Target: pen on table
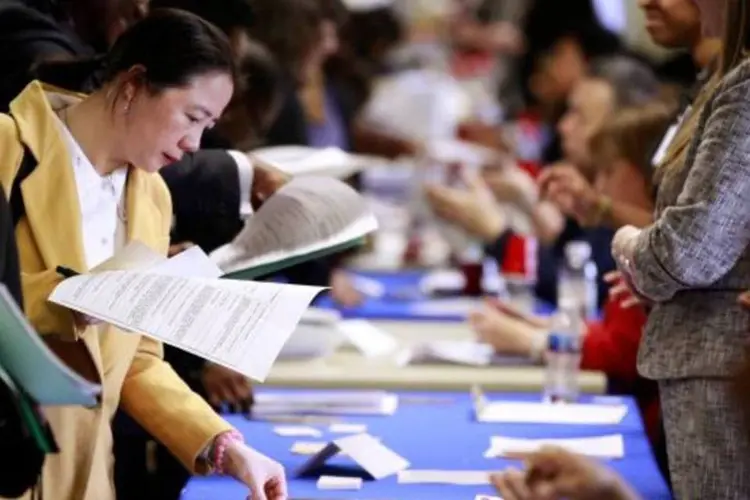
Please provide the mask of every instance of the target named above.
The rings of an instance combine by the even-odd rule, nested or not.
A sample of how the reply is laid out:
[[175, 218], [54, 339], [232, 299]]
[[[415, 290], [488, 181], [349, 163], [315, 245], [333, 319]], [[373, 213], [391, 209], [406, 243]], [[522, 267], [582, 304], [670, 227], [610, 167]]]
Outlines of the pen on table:
[[79, 275], [80, 273], [66, 267], [61, 266], [57, 266], [56, 268], [56, 272], [62, 276], [66, 278], [69, 278], [74, 277]]

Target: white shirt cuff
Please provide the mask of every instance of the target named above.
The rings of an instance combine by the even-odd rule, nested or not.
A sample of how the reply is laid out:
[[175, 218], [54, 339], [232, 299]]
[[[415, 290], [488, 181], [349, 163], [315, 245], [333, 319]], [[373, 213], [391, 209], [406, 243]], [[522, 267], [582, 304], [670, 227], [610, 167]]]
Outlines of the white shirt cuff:
[[238, 172], [240, 196], [239, 213], [240, 217], [243, 218], [253, 213], [253, 209], [251, 203], [251, 192], [253, 180], [253, 166], [248, 156], [242, 152], [234, 150], [227, 150], [227, 152], [233, 159], [237, 166]]

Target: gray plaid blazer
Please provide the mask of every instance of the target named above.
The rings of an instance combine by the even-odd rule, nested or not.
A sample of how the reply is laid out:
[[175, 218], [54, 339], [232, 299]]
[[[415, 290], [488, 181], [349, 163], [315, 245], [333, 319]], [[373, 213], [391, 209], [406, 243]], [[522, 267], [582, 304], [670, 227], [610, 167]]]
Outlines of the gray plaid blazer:
[[706, 85], [693, 104], [693, 116], [686, 119], [684, 127], [693, 127], [693, 133], [682, 131], [684, 144], [681, 153], [667, 157], [661, 168], [656, 204], [656, 222], [642, 232], [638, 239], [633, 260], [635, 287], [654, 302], [639, 351], [638, 369], [644, 376], [655, 379], [727, 376], [743, 358], [744, 348], [750, 332], [750, 314], [737, 304], [737, 295], [750, 287], [750, 60], [746, 60], [723, 78]]

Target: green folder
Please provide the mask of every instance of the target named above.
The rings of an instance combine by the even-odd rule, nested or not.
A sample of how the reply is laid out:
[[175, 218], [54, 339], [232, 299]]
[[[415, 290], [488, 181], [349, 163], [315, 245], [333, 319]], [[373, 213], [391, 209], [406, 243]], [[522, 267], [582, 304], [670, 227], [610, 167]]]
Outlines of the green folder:
[[35, 405], [29, 397], [21, 390], [17, 386], [8, 373], [0, 366], [0, 382], [5, 384], [12, 394], [15, 404], [17, 412], [27, 431], [38, 447], [43, 453], [55, 453], [59, 451], [49, 426], [43, 419], [36, 409]]
[[338, 244], [315, 251], [283, 259], [273, 262], [240, 270], [225, 274], [223, 278], [242, 280], [250, 280], [271, 275], [279, 271], [305, 262], [323, 257], [356, 247], [364, 245], [366, 240], [365, 237], [358, 237]]
[[30, 324], [4, 285], [0, 285], [0, 365], [20, 389], [38, 403], [44, 406], [69, 405], [96, 406], [101, 389], [100, 385], [91, 383], [64, 364], [45, 343]]

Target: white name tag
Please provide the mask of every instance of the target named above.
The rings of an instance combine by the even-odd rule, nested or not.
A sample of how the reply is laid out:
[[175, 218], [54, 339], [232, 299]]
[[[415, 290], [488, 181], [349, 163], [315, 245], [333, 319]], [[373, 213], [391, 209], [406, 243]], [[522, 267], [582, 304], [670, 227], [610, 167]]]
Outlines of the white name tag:
[[687, 116], [691, 113], [692, 107], [688, 106], [673, 125], [670, 126], [659, 145], [651, 160], [652, 166], [659, 166], [664, 160], [669, 147], [670, 147], [682, 125]]

